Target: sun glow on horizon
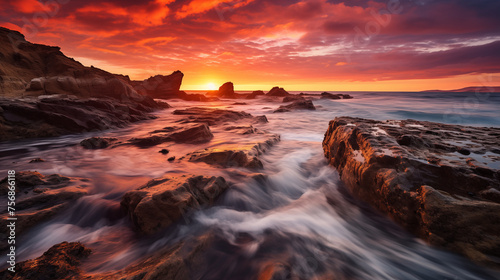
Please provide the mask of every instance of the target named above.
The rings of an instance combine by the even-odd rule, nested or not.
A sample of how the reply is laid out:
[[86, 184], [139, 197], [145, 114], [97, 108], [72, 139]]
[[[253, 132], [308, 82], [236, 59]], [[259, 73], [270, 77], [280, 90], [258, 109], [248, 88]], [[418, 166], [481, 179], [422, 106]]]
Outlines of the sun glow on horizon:
[[206, 86], [206, 90], [216, 90], [218, 89], [216, 85], [214, 84], [216, 83], [207, 83]]

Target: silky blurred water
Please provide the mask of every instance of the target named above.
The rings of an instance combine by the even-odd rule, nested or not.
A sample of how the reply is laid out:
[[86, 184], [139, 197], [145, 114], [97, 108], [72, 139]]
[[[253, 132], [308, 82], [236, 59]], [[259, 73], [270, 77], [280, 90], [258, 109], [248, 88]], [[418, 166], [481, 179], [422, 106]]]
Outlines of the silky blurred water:
[[[0, 174], [6, 174], [6, 170], [36, 170], [44, 174], [58, 173], [62, 175], [90, 178], [91, 195], [81, 198], [65, 212], [25, 233], [18, 240], [18, 255], [21, 260], [37, 257], [53, 245], [63, 241], [81, 241], [95, 252], [83, 266], [84, 270], [91, 273], [118, 270], [170, 244], [183, 240], [191, 240], [207, 232], [217, 232], [218, 240], [205, 252], [208, 265], [193, 272], [194, 279], [255, 279], [266, 265], [277, 263], [290, 267], [290, 272], [301, 279], [408, 279], [500, 279], [497, 274], [474, 265], [462, 257], [435, 249], [416, 239], [368, 206], [351, 197], [343, 187], [335, 169], [327, 165], [323, 155], [321, 143], [329, 121], [338, 116], [353, 116], [380, 120], [393, 119], [413, 119], [476, 126], [499, 126], [500, 94], [450, 93], [379, 93], [358, 92], [350, 93], [355, 99], [343, 100], [314, 99], [317, 111], [297, 111], [286, 113], [272, 113], [281, 103], [280, 99], [261, 97], [256, 100], [237, 100], [247, 105], [233, 105], [234, 99], [208, 103], [168, 100], [175, 108], [157, 112], [158, 119], [135, 124], [127, 128], [97, 133], [64, 136], [58, 138], [0, 143]], [[260, 129], [280, 134], [282, 141], [262, 157], [264, 168], [261, 176], [252, 176], [248, 170], [235, 168], [223, 169], [183, 161], [167, 162], [166, 157], [157, 152], [162, 148], [169, 148], [177, 158], [199, 149], [239, 144], [244, 140], [216, 127], [211, 128], [215, 136], [212, 142], [202, 145], [165, 145], [147, 149], [139, 149], [128, 146], [102, 150], [84, 150], [77, 143], [83, 139], [95, 135], [128, 139], [169, 125], [179, 117], [171, 114], [172, 110], [188, 106], [207, 106], [248, 112], [254, 115], [266, 115], [270, 123], [256, 126]], [[136, 235], [119, 207], [120, 198], [126, 191], [136, 188], [150, 179], [165, 174], [193, 174], [225, 177], [233, 186], [211, 207], [200, 209], [160, 234], [147, 238]], [[29, 159], [43, 157], [44, 163], [29, 164]], [[5, 256], [0, 261], [5, 268]], [[240, 243], [242, 235], [246, 241]]]

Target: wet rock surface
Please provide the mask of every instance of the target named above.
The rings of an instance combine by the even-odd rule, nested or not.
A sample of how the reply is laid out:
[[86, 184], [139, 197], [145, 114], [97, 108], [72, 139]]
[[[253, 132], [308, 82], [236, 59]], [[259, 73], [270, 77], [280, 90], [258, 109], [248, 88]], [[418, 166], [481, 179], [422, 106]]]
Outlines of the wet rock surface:
[[82, 140], [80, 143], [81, 146], [86, 149], [103, 149], [109, 147], [113, 142], [117, 141], [117, 138], [97, 137], [93, 137]]
[[127, 212], [138, 231], [145, 234], [152, 234], [166, 227], [180, 219], [189, 212], [202, 206], [212, 204], [229, 186], [223, 177], [211, 177], [187, 175], [176, 177], [172, 177], [166, 176], [152, 180], [135, 190], [127, 192], [122, 198], [121, 205]]
[[475, 262], [499, 268], [500, 246], [500, 153], [499, 129], [461, 126], [411, 120], [401, 121], [378, 121], [346, 117], [341, 117], [331, 121], [323, 142], [325, 155], [331, 164], [337, 168], [345, 184], [354, 194], [387, 214], [411, 232], [433, 244], [465, 255]]
[[39, 98], [33, 98], [17, 100], [0, 98], [0, 128], [0, 141], [28, 138], [50, 137], [73, 133], [103, 130], [116, 127], [122, 127], [134, 122], [151, 119], [155, 118], [148, 113], [160, 108], [152, 99], [151, 104], [131, 103], [124, 103], [111, 99], [99, 99], [97, 98], [85, 99], [55, 96], [57, 97]]
[[257, 123], [267, 122], [264, 116], [259, 116], [255, 117], [248, 113], [244, 112], [235, 111], [218, 109], [205, 108], [197, 107], [193, 107], [185, 109], [176, 110], [172, 113], [175, 115], [183, 115], [187, 117], [179, 121], [182, 123], [188, 123], [192, 122], [199, 123], [205, 123], [211, 126], [225, 123], [238, 121], [240, 120], [253, 121]]
[[290, 112], [294, 110], [316, 110], [316, 109], [311, 100], [307, 100], [303, 99], [305, 100], [298, 100], [288, 105], [282, 105], [277, 109], [273, 113]]
[[187, 155], [189, 161], [194, 162], [203, 162], [214, 166], [223, 168], [234, 167], [242, 167], [250, 169], [263, 169], [263, 164], [259, 157], [275, 144], [280, 141], [279, 135], [273, 135], [269, 135], [267, 140], [256, 144], [252, 146], [241, 146], [230, 149], [222, 149], [218, 148], [201, 150]]
[[86, 259], [91, 253], [91, 249], [87, 248], [79, 242], [63, 242], [53, 246], [49, 249], [41, 256], [35, 259], [21, 262], [16, 264], [16, 271], [15, 273], [5, 270], [0, 273], [0, 279], [11, 279], [15, 280], [26, 279], [47, 280], [52, 279], [82, 279], [80, 265], [82, 260]]
[[[20, 234], [25, 233], [31, 228], [46, 220], [60, 213], [73, 201], [89, 193], [85, 188], [84, 179], [65, 177], [57, 174], [47, 175], [43, 175], [37, 172], [29, 171], [25, 171], [16, 173], [16, 205], [15, 205], [17, 221], [16, 222], [16, 231]], [[1, 202], [7, 204], [8, 185], [6, 177], [0, 183]], [[9, 214], [6, 207], [0, 211], [0, 226], [6, 228], [8, 221]], [[8, 247], [6, 231], [0, 232], [0, 250], [4, 250]]]
[[136, 146], [142, 148], [146, 148], [158, 145], [167, 142], [171, 142], [191, 144], [197, 144], [209, 142], [214, 137], [210, 130], [209, 126], [205, 124], [193, 124], [189, 125], [179, 126], [166, 127], [160, 130], [151, 131], [148, 136], [133, 138], [128, 140], [128, 143]]

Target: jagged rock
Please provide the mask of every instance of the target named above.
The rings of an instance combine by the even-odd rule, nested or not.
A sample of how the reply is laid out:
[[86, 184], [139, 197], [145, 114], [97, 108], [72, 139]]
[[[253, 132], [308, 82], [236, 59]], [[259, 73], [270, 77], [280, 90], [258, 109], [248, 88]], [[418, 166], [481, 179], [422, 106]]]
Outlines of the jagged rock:
[[297, 100], [299, 101], [294, 101], [294, 102], [288, 105], [284, 105], [280, 106], [277, 110], [274, 111], [274, 113], [285, 112], [289, 112], [293, 110], [316, 110], [316, 109], [311, 100]]
[[[356, 118], [342, 117], [331, 121], [323, 142], [325, 155], [332, 165], [337, 168], [343, 180], [352, 193], [386, 213], [405, 228], [434, 245], [443, 247], [462, 254], [479, 263], [499, 267], [500, 247], [500, 196], [491, 194], [500, 192], [500, 155], [496, 155], [492, 152], [499, 149], [500, 145], [499, 139], [500, 129], [459, 126], [410, 120], [383, 122]], [[457, 152], [463, 149], [469, 150], [473, 157]]]
[[289, 102], [305, 100], [306, 99], [302, 96], [298, 95], [288, 95], [290, 96], [285, 96], [282, 101], [283, 103], [287, 103]]
[[41, 158], [34, 158], [30, 160], [29, 163], [36, 163], [45, 162], [45, 160]]
[[205, 124], [196, 124], [192, 125], [178, 127], [166, 127], [162, 129], [151, 132], [149, 136], [139, 137], [133, 138], [128, 140], [128, 143], [142, 148], [146, 148], [158, 145], [167, 142], [171, 142], [193, 144], [205, 143], [210, 141], [213, 137], [209, 127]]
[[184, 175], [177, 177], [163, 177], [152, 180], [135, 190], [127, 192], [122, 198], [121, 205], [125, 209], [139, 232], [147, 234], [152, 234], [168, 226], [181, 218], [189, 212], [202, 206], [212, 204], [229, 186], [223, 177], [188, 176]]
[[237, 98], [237, 96], [234, 91], [234, 86], [232, 82], [228, 82], [219, 87], [218, 94], [219, 97], [228, 98]]
[[175, 71], [169, 75], [157, 75], [149, 78], [143, 81], [133, 81], [131, 82], [135, 90], [141, 94], [150, 96], [154, 98], [165, 99], [179, 98], [183, 99], [186, 97], [186, 93], [180, 91], [180, 88], [184, 74], [179, 71]]
[[82, 271], [79, 267], [82, 260], [88, 257], [91, 253], [91, 249], [87, 248], [79, 242], [63, 242], [53, 246], [49, 249], [41, 256], [35, 259], [21, 262], [16, 264], [15, 273], [5, 270], [0, 273], [0, 279], [7, 279], [19, 280], [23, 279], [35, 279], [39, 280], [52, 279], [80, 279]]
[[86, 149], [103, 149], [109, 147], [111, 143], [115, 142], [118, 139], [114, 138], [108, 138], [96, 137], [93, 137], [82, 140], [79, 144]]
[[279, 96], [281, 97], [289, 95], [289, 93], [287, 91], [280, 87], [274, 87], [265, 95], [268, 96]]
[[[118, 126], [123, 126], [131, 122], [153, 118], [148, 113], [161, 108], [151, 97], [141, 95], [134, 90], [130, 84], [130, 80], [125, 76], [115, 75], [94, 67], [86, 67], [73, 59], [67, 57], [56, 47], [34, 44], [27, 42], [21, 33], [0, 27], [0, 57], [2, 57], [2, 77], [8, 75], [8, 79], [0, 78], [0, 141], [38, 137], [50, 137], [71, 133], [106, 129]], [[23, 97], [22, 101], [17, 97]]]
[[[26, 232], [34, 226], [50, 218], [59, 213], [68, 206], [70, 202], [88, 194], [88, 192], [83, 185], [76, 185], [82, 183], [81, 179], [65, 177], [55, 174], [45, 176], [37, 172], [27, 171], [16, 173], [16, 207], [15, 205], [17, 219], [16, 224], [16, 231], [21, 234]], [[2, 195], [1, 202], [7, 204], [8, 184], [7, 176], [0, 183], [0, 195]], [[6, 206], [5, 209], [0, 209], [0, 226], [5, 228], [7, 224], [6, 218], [9, 216]], [[0, 232], [0, 251], [8, 247], [6, 235], [6, 232]]]

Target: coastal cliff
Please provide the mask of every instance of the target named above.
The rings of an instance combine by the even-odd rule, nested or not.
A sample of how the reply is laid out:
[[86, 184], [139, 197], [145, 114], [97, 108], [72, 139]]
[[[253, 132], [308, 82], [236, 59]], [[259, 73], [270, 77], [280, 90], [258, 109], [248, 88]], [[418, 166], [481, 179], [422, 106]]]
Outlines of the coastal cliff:
[[412, 120], [384, 122], [350, 117], [341, 117], [331, 120], [323, 142], [324, 153], [330, 164], [337, 168], [340, 175], [347, 188], [355, 195], [389, 216], [412, 233], [426, 240], [431, 244], [463, 254], [475, 262], [499, 268], [500, 251], [500, 172], [497, 167], [500, 160], [500, 129], [459, 126]]

